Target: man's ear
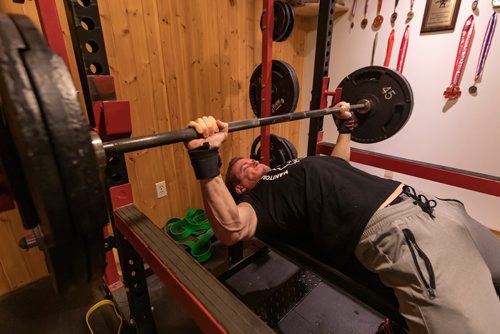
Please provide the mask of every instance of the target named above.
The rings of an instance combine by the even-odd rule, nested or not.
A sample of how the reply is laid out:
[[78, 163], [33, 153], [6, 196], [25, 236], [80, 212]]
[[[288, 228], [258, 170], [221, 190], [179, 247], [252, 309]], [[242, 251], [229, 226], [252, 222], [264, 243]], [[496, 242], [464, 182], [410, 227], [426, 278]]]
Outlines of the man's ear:
[[236, 185], [235, 189], [238, 194], [241, 195], [247, 191], [247, 188], [243, 186], [240, 184], [238, 185]]

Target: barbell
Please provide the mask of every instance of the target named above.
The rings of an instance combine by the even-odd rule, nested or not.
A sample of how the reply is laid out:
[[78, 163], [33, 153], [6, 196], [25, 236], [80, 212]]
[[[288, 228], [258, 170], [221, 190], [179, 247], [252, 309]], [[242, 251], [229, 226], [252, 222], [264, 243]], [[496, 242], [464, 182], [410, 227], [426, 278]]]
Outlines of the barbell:
[[[51, 51], [40, 32], [27, 16], [13, 14], [0, 14], [0, 162], [6, 175], [9, 188], [17, 203], [25, 228], [34, 230], [31, 245], [36, 245], [44, 251], [48, 268], [52, 275], [56, 289], [63, 293], [76, 288], [102, 276], [105, 268], [103, 228], [108, 222], [103, 183], [99, 176], [102, 163], [100, 156], [103, 151], [107, 155], [129, 152], [186, 141], [200, 137], [194, 129], [189, 128], [147, 136], [115, 140], [102, 143], [96, 134], [89, 130], [83, 115], [71, 77], [63, 61]], [[408, 83], [398, 72], [382, 67], [368, 67], [353, 72], [341, 82], [343, 100], [351, 102], [351, 108], [357, 115], [359, 126], [353, 133], [353, 139], [363, 142], [376, 142], [392, 136], [406, 123], [413, 107], [413, 95]], [[229, 133], [262, 126], [339, 113], [339, 108], [332, 107], [316, 110], [245, 120], [229, 122]]]

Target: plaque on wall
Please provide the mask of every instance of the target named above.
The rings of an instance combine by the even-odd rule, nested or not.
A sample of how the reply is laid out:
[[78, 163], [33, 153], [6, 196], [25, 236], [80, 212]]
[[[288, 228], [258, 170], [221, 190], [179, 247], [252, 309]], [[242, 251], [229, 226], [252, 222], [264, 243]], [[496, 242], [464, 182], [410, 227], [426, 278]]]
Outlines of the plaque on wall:
[[442, 31], [449, 30], [453, 30], [455, 27], [461, 0], [427, 0], [423, 19], [420, 33]]

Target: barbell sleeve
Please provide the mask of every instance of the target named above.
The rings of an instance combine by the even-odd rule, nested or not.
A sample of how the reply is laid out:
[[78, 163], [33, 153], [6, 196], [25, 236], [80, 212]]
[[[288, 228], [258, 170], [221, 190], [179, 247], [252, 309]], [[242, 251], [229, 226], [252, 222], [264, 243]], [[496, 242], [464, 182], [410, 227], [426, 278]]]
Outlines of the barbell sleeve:
[[[203, 137], [192, 128], [188, 128], [162, 133], [138, 137], [114, 140], [102, 143], [106, 155], [124, 153], [130, 152], [192, 140]], [[269, 125], [293, 121], [302, 119], [319, 117], [331, 114], [338, 114], [341, 108], [335, 107], [327, 108], [272, 116], [252, 119], [228, 122], [228, 131], [233, 132]], [[355, 104], [350, 106], [350, 111], [363, 110], [367, 110], [367, 102], [362, 104]]]

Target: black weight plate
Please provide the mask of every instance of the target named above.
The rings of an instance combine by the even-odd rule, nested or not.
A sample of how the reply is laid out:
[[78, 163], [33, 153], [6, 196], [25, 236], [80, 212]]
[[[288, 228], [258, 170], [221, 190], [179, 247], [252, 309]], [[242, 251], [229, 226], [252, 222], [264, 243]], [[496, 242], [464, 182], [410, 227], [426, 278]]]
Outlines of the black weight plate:
[[295, 147], [290, 141], [285, 138], [281, 137], [281, 139], [284, 145], [287, 150], [288, 154], [288, 160], [296, 159], [297, 157], [297, 151]]
[[[25, 63], [31, 74], [32, 80], [36, 89], [40, 104], [56, 157], [69, 205], [73, 226], [86, 249], [89, 268], [87, 281], [102, 276], [105, 266], [103, 243], [103, 228], [107, 223], [107, 217], [103, 189], [99, 176], [99, 169], [97, 160], [90, 136], [89, 128], [84, 118], [73, 82], [64, 62], [50, 50], [39, 32], [35, 30], [32, 22], [25, 17], [21, 17], [16, 21], [25, 39], [30, 45], [30, 51], [24, 54]], [[42, 59], [46, 61], [47, 69], [39, 65]]]
[[[286, 7], [286, 4], [281, 1], [274, 1], [273, 10], [274, 14], [273, 21], [273, 41], [280, 41], [287, 32], [287, 27], [289, 23], [288, 11]], [[262, 32], [263, 30], [263, 13], [260, 20], [260, 26]]]
[[411, 115], [413, 107], [413, 95], [411, 87], [408, 81], [399, 73], [389, 68], [378, 66], [368, 66], [355, 71], [342, 80], [339, 85], [342, 89], [342, 100], [354, 104], [360, 103], [361, 100], [366, 99], [370, 100], [372, 104], [371, 110], [365, 114], [355, 112], [358, 122], [358, 127], [352, 132], [352, 140], [361, 143], [373, 143], [382, 141], [396, 134], [406, 123]]
[[[0, 89], [2, 98], [2, 112], [6, 127], [9, 132], [19, 158], [20, 172], [13, 176], [12, 167], [6, 169], [8, 180], [20, 180], [24, 177], [29, 190], [32, 202], [43, 234], [47, 236], [44, 240], [38, 240], [46, 255], [46, 261], [50, 271], [54, 272], [53, 260], [50, 255], [50, 251], [56, 247], [56, 240], [66, 235], [71, 238], [73, 235], [71, 229], [65, 228], [63, 222], [69, 220], [69, 214], [65, 207], [66, 203], [57, 165], [52, 151], [49, 138], [40, 112], [36, 95], [32, 88], [29, 75], [20, 55], [28, 48], [10, 16], [0, 14]], [[62, 229], [53, 231], [51, 222], [62, 224]], [[9, 165], [10, 157], [3, 157], [4, 164]], [[16, 197], [16, 201], [20, 202], [24, 199]], [[80, 264], [78, 257], [75, 262]], [[64, 276], [63, 271], [59, 274]]]
[[3, 117], [2, 106], [0, 100], [0, 167], [3, 167], [4, 173], [7, 179], [8, 186], [8, 190], [16, 200], [17, 207], [22, 219], [24, 228], [29, 229], [35, 228], [40, 223], [27, 184], [19, 157], [16, 151], [15, 146], [6, 123]]
[[[290, 113], [294, 112], [298, 103], [299, 93], [299, 83], [295, 72], [292, 66], [283, 61], [273, 60], [272, 63], [272, 80], [271, 99], [271, 116]], [[249, 94], [250, 103], [255, 116], [261, 118], [261, 75], [262, 65], [259, 65], [254, 71], [250, 79]]]
[[[17, 207], [23, 221], [24, 228], [29, 229], [34, 228], [38, 225], [39, 221], [28, 187], [28, 185], [19, 156], [16, 150], [13, 139], [7, 124], [6, 116], [3, 110], [10, 107], [12, 104], [8, 94], [6, 99], [2, 102], [1, 96], [7, 94], [7, 88], [2, 85], [5, 81], [11, 78], [3, 76], [9, 73], [2, 71], [0, 66], [0, 88], [1, 92], [0, 97], [0, 162], [3, 166], [4, 170], [9, 186], [9, 190], [16, 200]], [[24, 43], [20, 38], [14, 25], [10, 24], [2, 24], [4, 19], [0, 20], [1, 31], [0, 29], [0, 64], [5, 64], [9, 62], [9, 54], [5, 54], [3, 47], [24, 48]], [[8, 41], [2, 42], [4, 40], [12, 36]], [[13, 62], [12, 67], [18, 64]]]
[[288, 24], [283, 35], [281, 39], [277, 40], [280, 41], [284, 41], [288, 39], [292, 32], [294, 27], [295, 15], [293, 7], [290, 3], [286, 2], [285, 5], [287, 13], [288, 21], [287, 19]]
[[18, 15], [1, 15], [0, 31], [15, 30], [17, 44], [12, 44], [12, 32], [8, 35], [1, 33], [2, 60], [1, 64], [2, 109], [19, 157], [39, 219], [43, 240], [40, 246], [46, 255], [46, 261], [58, 291], [67, 292], [102, 275], [105, 267], [102, 228], [107, 221], [102, 189], [99, 181], [97, 163], [86, 124], [79, 106], [74, 86], [62, 60], [51, 52], [39, 31], [27, 17]]
[[[270, 154], [270, 158], [269, 165], [271, 168], [275, 168], [297, 157], [297, 153], [292, 150], [288, 145], [287, 140], [283, 138], [276, 135], [270, 134], [270, 148], [269, 146]], [[250, 158], [256, 160], [260, 160], [260, 144], [261, 138], [259, 135], [252, 144]]]

